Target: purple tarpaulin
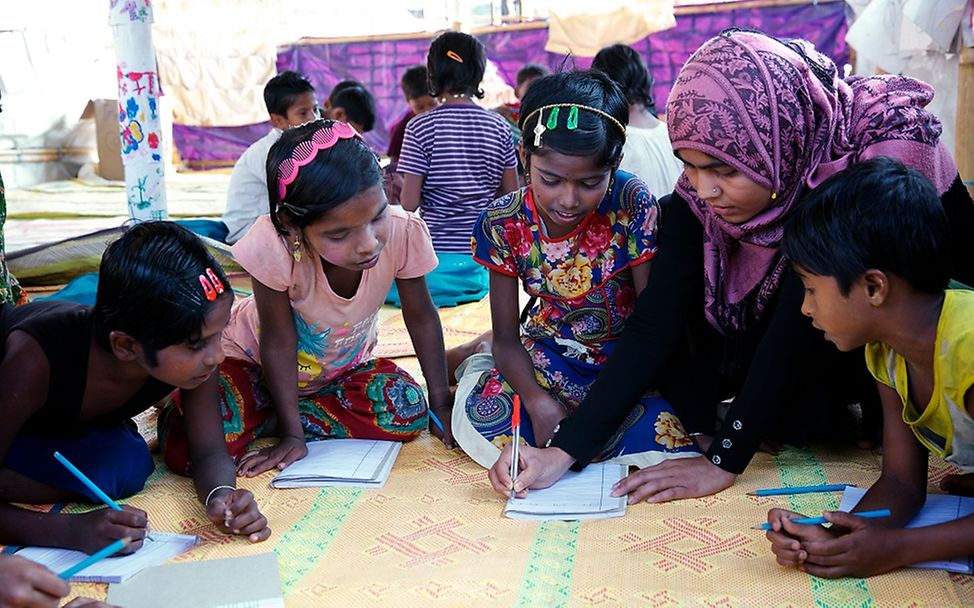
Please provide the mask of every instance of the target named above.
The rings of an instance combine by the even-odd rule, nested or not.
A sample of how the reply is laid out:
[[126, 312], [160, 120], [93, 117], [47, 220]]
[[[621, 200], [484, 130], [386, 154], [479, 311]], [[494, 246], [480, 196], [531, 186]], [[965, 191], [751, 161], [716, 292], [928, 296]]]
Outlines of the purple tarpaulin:
[[[676, 75], [687, 58], [706, 40], [728, 27], [756, 28], [783, 38], [806, 38], [841, 65], [848, 61], [849, 52], [845, 42], [846, 25], [843, 2], [820, 1], [801, 5], [755, 7], [734, 9], [722, 4], [711, 11], [677, 15], [675, 27], [652, 35], [631, 45], [642, 54], [655, 80], [654, 99], [661, 112]], [[407, 109], [398, 84], [400, 74], [409, 66], [425, 62], [431, 35], [426, 34], [404, 39], [302, 44], [280, 48], [277, 60], [277, 70], [296, 70], [306, 75], [314, 85], [322, 103], [333, 85], [344, 78], [362, 81], [376, 97], [378, 115], [375, 129], [365, 137], [377, 150], [384, 152], [388, 142], [388, 130]], [[563, 55], [545, 52], [548, 29], [527, 27], [475, 34], [487, 48], [488, 56], [508, 83], [513, 84], [517, 70], [527, 62], [543, 63], [556, 71], [563, 65], [586, 68], [592, 59], [579, 57], [566, 60]], [[174, 139], [181, 158], [191, 164], [231, 163], [252, 143], [267, 132], [269, 123], [239, 127], [199, 127], [174, 125]]]

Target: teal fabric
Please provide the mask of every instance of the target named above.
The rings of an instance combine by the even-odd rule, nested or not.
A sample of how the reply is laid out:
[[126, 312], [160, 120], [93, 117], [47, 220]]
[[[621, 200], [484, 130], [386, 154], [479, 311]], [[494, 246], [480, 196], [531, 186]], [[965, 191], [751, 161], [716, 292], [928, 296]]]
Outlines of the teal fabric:
[[[464, 303], [478, 301], [488, 294], [488, 274], [487, 269], [475, 262], [469, 254], [451, 253], [437, 253], [439, 264], [436, 269], [425, 277], [433, 301], [437, 308], [450, 307]], [[386, 303], [401, 307], [397, 288], [394, 282], [386, 299]]]

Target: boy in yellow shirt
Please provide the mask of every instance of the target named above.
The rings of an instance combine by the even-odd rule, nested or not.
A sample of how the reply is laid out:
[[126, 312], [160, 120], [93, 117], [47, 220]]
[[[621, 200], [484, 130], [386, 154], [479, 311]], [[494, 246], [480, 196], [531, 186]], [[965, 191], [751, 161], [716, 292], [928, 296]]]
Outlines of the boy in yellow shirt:
[[[766, 534], [779, 563], [821, 577], [870, 576], [919, 562], [974, 555], [974, 515], [917, 530], [904, 528], [926, 501], [928, 450], [965, 470], [974, 472], [974, 291], [946, 289], [950, 271], [949, 254], [950, 230], [936, 190], [921, 174], [891, 159], [876, 158], [853, 166], [827, 180], [806, 197], [785, 229], [783, 249], [806, 287], [802, 311], [843, 352], [865, 345], [867, 366], [877, 382], [884, 413], [884, 452], [881, 475], [858, 504], [855, 511], [889, 508], [891, 518], [867, 519], [843, 512], [825, 512], [831, 527], [793, 523], [796, 513], [772, 508], [767, 517], [772, 529]], [[949, 491], [971, 493], [973, 477], [966, 475], [954, 479]]]

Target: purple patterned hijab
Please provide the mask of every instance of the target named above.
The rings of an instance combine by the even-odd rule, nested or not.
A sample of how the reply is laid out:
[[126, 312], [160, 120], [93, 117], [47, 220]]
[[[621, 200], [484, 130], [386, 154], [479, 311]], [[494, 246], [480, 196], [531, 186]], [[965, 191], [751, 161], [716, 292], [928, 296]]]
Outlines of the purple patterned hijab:
[[673, 150], [692, 149], [718, 159], [776, 194], [770, 206], [745, 223], [732, 224], [717, 216], [698, 195], [684, 173], [675, 187], [701, 222], [704, 230], [705, 310], [709, 322], [722, 333], [733, 333], [753, 327], [777, 289], [787, 264], [779, 251], [784, 221], [806, 192], [833, 174], [854, 163], [876, 156], [891, 156], [924, 173], [942, 195], [957, 176], [957, 168], [939, 140], [941, 128], [938, 118], [923, 109], [933, 96], [933, 89], [921, 81], [899, 76], [839, 78], [834, 64], [805, 40], [785, 44], [761, 33], [734, 31], [721, 34], [702, 45], [682, 68], [668, 100], [666, 118]]

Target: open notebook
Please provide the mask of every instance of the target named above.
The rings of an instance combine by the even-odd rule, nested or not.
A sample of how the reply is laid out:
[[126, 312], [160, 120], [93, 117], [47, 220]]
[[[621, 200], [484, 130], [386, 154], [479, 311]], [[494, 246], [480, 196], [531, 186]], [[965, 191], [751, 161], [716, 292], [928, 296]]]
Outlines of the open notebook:
[[251, 556], [201, 561], [188, 561], [149, 568], [124, 583], [110, 586], [107, 599], [108, 603], [126, 608], [284, 608], [276, 555], [272, 551]]
[[[198, 536], [152, 531], [149, 537], [138, 551], [124, 556], [106, 558], [86, 568], [70, 578], [70, 582], [119, 583], [148, 567], [158, 565], [198, 544], [199, 540]], [[88, 557], [85, 553], [67, 549], [35, 547], [28, 547], [18, 551], [16, 555], [44, 565], [55, 572], [61, 572]]]
[[279, 474], [273, 478], [270, 485], [275, 488], [292, 488], [326, 486], [363, 487], [378, 488], [384, 485], [399, 452], [402, 444], [398, 442], [375, 440], [351, 439], [330, 439], [308, 443], [308, 456], [290, 465]]
[[[918, 528], [948, 522], [974, 513], [974, 498], [951, 495], [928, 494], [924, 506], [914, 519], [907, 524], [906, 528]], [[959, 573], [974, 574], [974, 556], [969, 556], [940, 561], [934, 561], [915, 564], [911, 567], [931, 569], [940, 569]], [[866, 488], [846, 487], [839, 507], [840, 511], [851, 511], [866, 493]]]
[[530, 490], [525, 498], [510, 498], [504, 510], [505, 516], [514, 519], [547, 520], [566, 520], [599, 519], [621, 516], [625, 514], [627, 503], [627, 496], [615, 497], [610, 496], [612, 486], [627, 474], [628, 466], [617, 464], [597, 464], [589, 465], [580, 472], [569, 471], [551, 487], [538, 490]]

